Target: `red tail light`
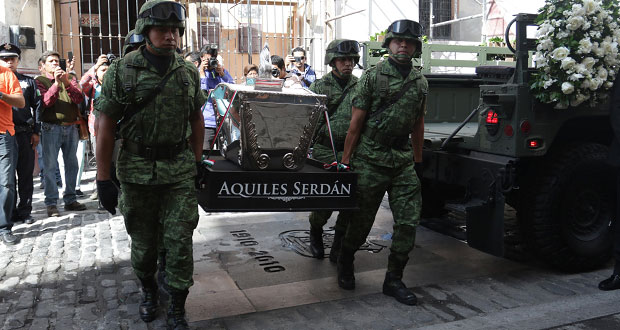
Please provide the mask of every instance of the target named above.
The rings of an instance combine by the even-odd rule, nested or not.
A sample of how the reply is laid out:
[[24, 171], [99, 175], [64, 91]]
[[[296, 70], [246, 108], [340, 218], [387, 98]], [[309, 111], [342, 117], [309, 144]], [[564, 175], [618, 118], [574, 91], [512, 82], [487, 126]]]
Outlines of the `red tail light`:
[[536, 149], [542, 147], [542, 140], [538, 139], [529, 139], [531, 140], [527, 140], [527, 147], [531, 149]]
[[490, 136], [494, 136], [498, 134], [499, 128], [499, 118], [497, 112], [496, 112], [491, 109], [490, 108], [487, 112], [486, 117], [486, 125], [487, 131]]
[[498, 124], [499, 122], [498, 116], [496, 112], [492, 110], [490, 110], [487, 112], [486, 123], [489, 124]]

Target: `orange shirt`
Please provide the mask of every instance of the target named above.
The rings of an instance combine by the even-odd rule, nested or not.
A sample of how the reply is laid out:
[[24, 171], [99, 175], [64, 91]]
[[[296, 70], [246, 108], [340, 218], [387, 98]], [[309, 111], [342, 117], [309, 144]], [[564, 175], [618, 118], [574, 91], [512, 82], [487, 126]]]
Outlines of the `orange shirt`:
[[[22, 92], [19, 81], [15, 74], [13, 73], [11, 69], [1, 66], [0, 67], [0, 92], [11, 95], [18, 94], [22, 94]], [[10, 132], [10, 135], [15, 135], [12, 112], [12, 106], [8, 104], [2, 100], [0, 100], [0, 133]]]

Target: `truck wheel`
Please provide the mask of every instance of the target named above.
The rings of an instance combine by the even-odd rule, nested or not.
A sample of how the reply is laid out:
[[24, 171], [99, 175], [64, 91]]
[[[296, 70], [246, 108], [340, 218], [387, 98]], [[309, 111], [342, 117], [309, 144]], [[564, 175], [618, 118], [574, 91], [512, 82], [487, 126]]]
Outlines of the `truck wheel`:
[[609, 228], [615, 213], [615, 173], [606, 162], [608, 147], [599, 144], [590, 143], [574, 145], [546, 159], [545, 163], [539, 175], [533, 177], [532, 183], [523, 191], [524, 199], [521, 205], [520, 219], [527, 245], [534, 255], [539, 256], [550, 265], [563, 271], [576, 272], [588, 270], [601, 266], [610, 259], [612, 251], [612, 238]]

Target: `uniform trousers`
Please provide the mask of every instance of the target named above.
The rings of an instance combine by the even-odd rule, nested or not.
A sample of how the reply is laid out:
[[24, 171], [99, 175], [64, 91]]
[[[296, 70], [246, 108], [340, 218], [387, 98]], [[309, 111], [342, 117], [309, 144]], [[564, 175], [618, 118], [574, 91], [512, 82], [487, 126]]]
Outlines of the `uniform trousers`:
[[15, 136], [17, 144], [17, 163], [16, 167], [17, 181], [17, 194], [19, 198], [19, 202], [17, 205], [17, 198], [15, 201], [16, 206], [13, 211], [13, 220], [18, 221], [23, 220], [30, 216], [32, 210], [33, 178], [35, 155], [31, 142], [32, 132], [26, 132], [17, 132]]
[[613, 275], [620, 275], [620, 168], [616, 168], [617, 182], [617, 191], [619, 192], [617, 195], [616, 214], [616, 218], [613, 224], [612, 230], [613, 244], [613, 254], [615, 262], [614, 270]]
[[123, 182], [121, 184], [120, 210], [124, 217], [126, 229], [132, 240], [131, 245], [131, 263], [138, 278], [150, 278], [154, 276], [157, 270], [157, 261], [160, 241], [166, 252], [166, 258], [165, 273], [168, 286], [180, 290], [186, 290], [193, 285], [193, 253], [192, 240], [193, 232], [198, 223], [197, 199], [193, 179], [171, 184], [155, 185], [145, 185]]
[[[319, 211], [312, 211], [309, 217], [309, 221], [311, 225], [311, 229], [317, 230], [326, 224], [333, 213], [331, 210], [323, 210]], [[332, 163], [334, 160], [333, 150], [320, 144], [315, 144], [312, 151], [312, 158], [325, 163]], [[344, 212], [339, 212], [336, 223], [334, 227], [335, 231], [340, 232], [346, 231], [347, 220], [344, 216]], [[338, 152], [338, 162], [342, 157], [342, 152]]]
[[387, 192], [390, 206], [394, 220], [392, 242], [390, 249], [391, 253], [388, 259], [388, 272], [401, 272], [407, 263], [409, 253], [414, 247], [416, 232], [416, 228], [419, 223], [422, 202], [421, 197], [421, 185], [415, 172], [413, 162], [394, 168], [379, 166], [357, 159], [353, 159], [352, 164], [354, 170], [358, 175], [358, 183], [356, 196], [359, 210], [355, 211], [347, 211], [345, 216], [349, 221], [343, 243], [343, 248], [354, 252], [363, 245], [372, 227], [378, 210], [385, 194]]

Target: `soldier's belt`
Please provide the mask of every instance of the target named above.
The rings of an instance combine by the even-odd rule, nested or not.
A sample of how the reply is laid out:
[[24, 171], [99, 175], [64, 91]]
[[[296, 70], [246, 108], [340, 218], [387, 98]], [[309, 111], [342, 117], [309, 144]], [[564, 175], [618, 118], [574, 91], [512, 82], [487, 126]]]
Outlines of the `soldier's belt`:
[[409, 143], [409, 135], [403, 136], [395, 136], [386, 134], [380, 131], [375, 129], [368, 128], [361, 134], [380, 144], [384, 146], [396, 149], [402, 150], [407, 148]]
[[174, 145], [164, 146], [149, 146], [138, 143], [130, 140], [124, 139], [122, 142], [122, 149], [126, 151], [137, 155], [150, 160], [156, 160], [173, 159], [180, 153], [186, 149], [188, 145], [188, 141], [183, 141], [180, 143]]

